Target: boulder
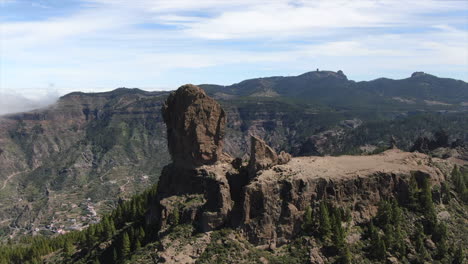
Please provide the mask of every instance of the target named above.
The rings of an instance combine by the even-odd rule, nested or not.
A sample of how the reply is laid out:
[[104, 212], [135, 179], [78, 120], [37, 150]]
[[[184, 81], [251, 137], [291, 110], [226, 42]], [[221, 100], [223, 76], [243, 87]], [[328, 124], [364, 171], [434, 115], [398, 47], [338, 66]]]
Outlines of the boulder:
[[167, 134], [168, 146], [173, 162], [180, 166], [191, 167], [213, 164], [221, 158], [226, 121], [226, 116], [225, 112], [217, 102], [211, 98], [200, 88], [194, 85], [187, 84], [170, 94], [162, 108], [163, 118], [167, 128]]
[[281, 165], [286, 164], [292, 159], [292, 155], [286, 152], [283, 151], [282, 150], [278, 156], [278, 164]]

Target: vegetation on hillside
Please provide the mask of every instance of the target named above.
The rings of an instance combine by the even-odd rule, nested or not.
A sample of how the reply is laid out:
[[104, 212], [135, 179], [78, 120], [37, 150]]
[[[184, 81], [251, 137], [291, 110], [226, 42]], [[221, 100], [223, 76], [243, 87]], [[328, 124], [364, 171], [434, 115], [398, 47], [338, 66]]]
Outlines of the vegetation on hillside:
[[[406, 263], [423, 263], [430, 261], [437, 263], [463, 263], [466, 241], [459, 240], [466, 232], [466, 226], [457, 226], [457, 219], [466, 217], [466, 206], [468, 201], [463, 200], [467, 192], [468, 169], [455, 167], [449, 180], [436, 189], [431, 189], [429, 178], [412, 176], [407, 200], [400, 201], [393, 199], [382, 201], [379, 205], [377, 214], [370, 222], [357, 226], [353, 224], [352, 209], [338, 207], [331, 201], [324, 200], [314, 207], [310, 206], [305, 209], [301, 234], [290, 244], [277, 249], [275, 254], [254, 247], [234, 230], [224, 229], [211, 233], [211, 242], [200, 256], [196, 263], [256, 263], [262, 258], [274, 263], [304, 263], [309, 257], [311, 247], [317, 247], [327, 258], [335, 263], [384, 263], [391, 258], [395, 258]], [[38, 236], [23, 239], [18, 243], [11, 243], [0, 246], [0, 263], [126, 263], [149, 254], [149, 247], [154, 251], [159, 240], [156, 225], [146, 223], [145, 217], [156, 198], [156, 185], [127, 201], [121, 201], [116, 209], [104, 216], [98, 224], [91, 225], [84, 231], [76, 231], [50, 238]], [[191, 227], [174, 220], [170, 229], [165, 236], [177, 240], [192, 237], [194, 231]], [[438, 220], [437, 213], [442, 206], [454, 214], [452, 221]], [[438, 193], [439, 201], [433, 197], [433, 193]], [[349, 238], [360, 237], [356, 242]], [[465, 212], [457, 217], [456, 213]]]

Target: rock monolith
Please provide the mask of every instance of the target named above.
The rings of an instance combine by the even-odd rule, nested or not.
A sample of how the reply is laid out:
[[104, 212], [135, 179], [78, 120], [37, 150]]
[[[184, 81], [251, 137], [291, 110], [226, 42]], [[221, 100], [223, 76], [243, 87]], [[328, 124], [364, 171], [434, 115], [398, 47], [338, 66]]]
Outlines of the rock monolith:
[[168, 148], [174, 163], [180, 166], [191, 167], [214, 164], [222, 155], [223, 140], [226, 121], [226, 114], [219, 104], [205, 93], [202, 89], [194, 85], [189, 84], [182, 86], [168, 97], [162, 108], [163, 117], [167, 127]]

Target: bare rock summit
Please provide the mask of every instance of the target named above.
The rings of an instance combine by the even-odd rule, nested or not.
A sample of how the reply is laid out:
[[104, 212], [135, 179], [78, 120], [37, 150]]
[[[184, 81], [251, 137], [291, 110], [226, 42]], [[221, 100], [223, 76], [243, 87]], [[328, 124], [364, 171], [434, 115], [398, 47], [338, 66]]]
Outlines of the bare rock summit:
[[168, 146], [173, 162], [184, 167], [193, 167], [213, 164], [221, 158], [226, 121], [226, 114], [219, 104], [205, 93], [204, 90], [194, 85], [188, 84], [182, 86], [168, 97], [162, 108], [164, 121], [167, 127], [167, 132]]

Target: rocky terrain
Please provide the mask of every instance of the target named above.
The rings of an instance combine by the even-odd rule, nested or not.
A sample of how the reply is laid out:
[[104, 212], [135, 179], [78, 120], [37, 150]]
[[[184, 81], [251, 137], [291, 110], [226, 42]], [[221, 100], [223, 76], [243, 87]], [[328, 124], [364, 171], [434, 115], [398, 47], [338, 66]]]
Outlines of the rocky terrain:
[[[468, 138], [468, 121], [466, 113], [467, 83], [420, 73], [403, 80], [380, 79], [368, 82], [355, 82], [348, 79], [343, 72], [315, 71], [296, 76], [263, 78], [248, 80], [229, 86], [201, 85], [207, 95], [216, 99], [221, 107], [207, 109], [216, 115], [192, 116], [207, 121], [213, 118], [219, 121], [211, 127], [200, 127], [175, 141], [174, 144], [191, 145], [190, 138], [195, 135], [206, 142], [223, 137], [223, 154], [218, 145], [202, 145], [191, 153], [178, 146], [172, 156], [179, 160], [199, 160], [198, 166], [217, 159], [241, 158], [235, 162], [239, 168], [257, 157], [250, 158], [252, 141], [253, 134], [271, 148], [264, 148], [266, 164], [277, 159], [279, 164], [289, 159], [290, 152], [293, 156], [359, 154], [378, 153], [388, 148], [392, 139], [399, 149], [410, 150], [419, 137], [426, 138], [424, 142], [431, 142], [441, 128], [450, 136], [442, 148], [432, 144], [430, 152], [438, 157], [451, 160], [466, 157], [465, 145]], [[33, 233], [48, 235], [69, 230], [80, 229], [99, 220], [99, 216], [115, 208], [119, 199], [125, 199], [157, 182], [162, 168], [170, 162], [170, 155], [166, 143], [167, 131], [164, 120], [168, 121], [173, 131], [192, 124], [177, 123], [179, 116], [169, 113], [163, 114], [160, 110], [170, 93], [164, 92], [147, 92], [137, 89], [121, 88], [110, 92], [90, 94], [72, 93], [62, 97], [57, 103], [47, 108], [25, 113], [7, 115], [0, 118], [0, 232], [2, 239]], [[189, 102], [168, 102], [168, 107], [172, 104], [189, 107]], [[224, 132], [218, 130], [225, 122], [226, 128]], [[456, 149], [450, 146], [458, 141]], [[258, 169], [267, 167], [259, 163]]]
[[30, 244], [0, 247], [0, 261], [60, 263], [380, 263], [423, 263], [427, 262], [464, 263], [464, 250], [467, 246], [468, 190], [465, 182], [468, 177], [467, 162], [459, 157], [452, 160], [433, 157], [426, 154], [399, 150], [393, 142], [391, 148], [378, 154], [357, 156], [293, 157], [282, 150], [279, 154], [259, 137], [251, 135], [248, 158], [244, 159], [224, 153], [223, 146], [227, 137], [225, 113], [220, 104], [206, 94], [200, 87], [186, 84], [171, 94], [161, 106], [166, 128], [168, 151], [171, 155], [171, 162], [162, 168], [158, 185], [127, 201], [121, 201], [111, 213], [103, 216], [101, 221], [80, 232], [72, 232], [48, 240], [40, 237], [32, 238]]
[[[383, 201], [394, 199], [403, 204], [410, 199], [410, 183], [413, 176], [421, 185], [424, 180], [428, 180], [432, 186], [439, 186], [446, 181], [454, 166], [451, 162], [436, 158], [432, 158], [424, 154], [404, 152], [395, 148], [376, 155], [364, 156], [314, 157], [292, 158], [282, 151], [283, 159], [279, 159], [275, 151], [268, 146], [260, 139], [252, 136], [250, 161], [245, 163], [238, 159], [218, 159], [202, 164], [202, 160], [196, 161], [184, 160], [189, 166], [182, 166], [183, 161], [173, 156], [174, 162], [164, 168], [160, 179], [156, 204], [149, 213], [147, 222], [157, 222], [160, 236], [165, 237], [164, 233], [174, 225], [174, 219], [177, 214], [177, 224], [187, 224], [194, 227], [195, 233], [202, 233], [190, 245], [182, 246], [177, 237], [166, 240], [157, 254], [163, 263], [195, 263], [208, 248], [211, 242], [210, 231], [228, 227], [233, 228], [232, 240], [244, 239], [255, 246], [273, 249], [289, 244], [303, 232], [304, 217], [307, 208], [312, 208], [318, 213], [320, 202], [327, 201], [337, 207], [349, 209], [351, 226], [367, 223], [377, 214], [379, 204]], [[180, 135], [186, 135], [200, 127], [210, 127], [218, 123], [217, 118], [208, 119], [204, 118], [205, 109], [218, 108], [213, 100], [202, 105], [192, 100], [194, 109], [188, 111], [186, 107], [169, 107], [163, 109], [179, 117], [178, 121], [182, 122], [190, 120], [191, 127], [181, 127], [175, 132], [172, 125], [168, 124], [168, 138], [174, 137], [181, 141]], [[201, 148], [197, 145], [211, 145], [197, 135], [191, 137], [192, 147], [185, 147], [183, 152], [192, 152]], [[193, 86], [182, 87], [171, 95], [182, 101], [190, 101], [186, 93], [195, 91]], [[327, 257], [318, 251], [315, 254], [313, 263], [326, 263]], [[214, 150], [222, 147], [221, 138], [211, 139]], [[169, 140], [169, 153], [176, 153], [178, 146]], [[196, 90], [203, 98], [205, 94], [201, 89]], [[201, 118], [193, 117], [193, 112], [198, 114]]]
[[[111, 210], [119, 197], [128, 197], [154, 183], [159, 175], [156, 171], [168, 161], [166, 141], [160, 137], [165, 134], [165, 127], [154, 120], [162, 120], [159, 110], [161, 103], [158, 97], [165, 93], [149, 93], [141, 91], [124, 89], [112, 93], [92, 94], [74, 93], [63, 97], [54, 105], [48, 108], [32, 112], [4, 116], [0, 124], [0, 205], [1, 233], [13, 235], [34, 232], [49, 234], [57, 233], [61, 230], [80, 229], [85, 225], [99, 220], [99, 216], [95, 215], [94, 210], [101, 213]], [[147, 156], [160, 158], [156, 160], [148, 161]]]

